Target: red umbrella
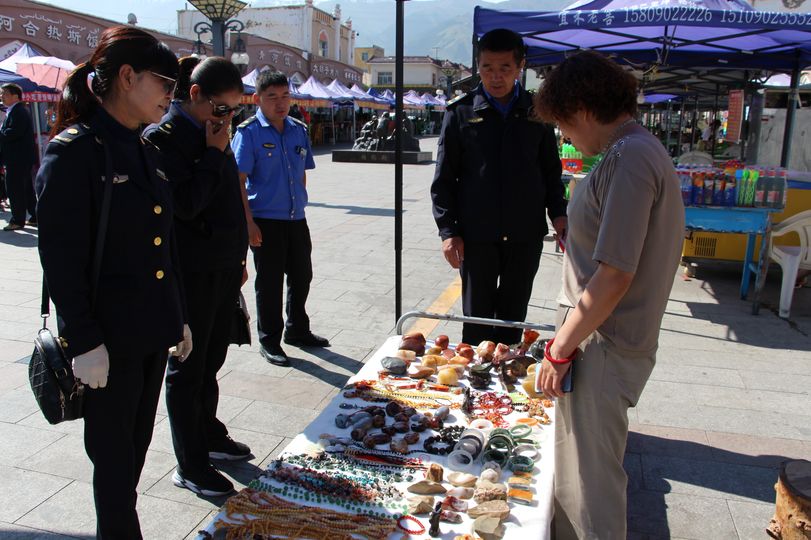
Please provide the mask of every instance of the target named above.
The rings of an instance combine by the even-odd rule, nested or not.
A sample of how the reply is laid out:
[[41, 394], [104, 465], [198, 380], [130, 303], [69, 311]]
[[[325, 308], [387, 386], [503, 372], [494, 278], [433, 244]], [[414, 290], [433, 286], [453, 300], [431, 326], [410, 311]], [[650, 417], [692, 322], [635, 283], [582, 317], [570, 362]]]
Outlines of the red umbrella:
[[54, 57], [39, 56], [17, 59], [16, 72], [40, 85], [61, 90], [66, 80], [70, 74], [76, 67], [72, 62]]

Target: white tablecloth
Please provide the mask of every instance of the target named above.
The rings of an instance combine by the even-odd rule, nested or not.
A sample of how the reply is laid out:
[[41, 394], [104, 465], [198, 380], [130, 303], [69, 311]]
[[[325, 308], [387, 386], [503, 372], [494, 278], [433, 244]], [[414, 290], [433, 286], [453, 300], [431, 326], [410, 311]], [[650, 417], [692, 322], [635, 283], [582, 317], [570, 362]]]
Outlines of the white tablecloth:
[[[511, 516], [503, 522], [506, 528], [505, 539], [536, 540], [546, 540], [550, 538], [550, 526], [553, 508], [554, 440], [554, 408], [546, 411], [552, 421], [551, 425], [535, 427], [533, 433], [541, 442], [541, 458], [536, 465], [532, 486], [537, 504], [528, 506], [510, 502]], [[300, 454], [317, 447], [319, 436], [327, 433], [342, 437], [348, 437], [352, 427], [345, 429], [337, 428], [334, 421], [337, 414], [354, 412], [339, 408], [340, 403], [347, 402], [368, 405], [374, 404], [345, 398], [342, 391], [328, 405], [317, 418], [312, 421], [302, 433], [292, 440], [282, 453]], [[401, 337], [393, 335], [384, 344], [364, 366], [359, 373], [352, 377], [349, 381], [376, 379], [382, 358], [396, 353]], [[452, 540], [458, 534], [471, 533], [472, 520], [463, 513], [463, 522], [459, 524], [440, 522], [441, 539]], [[459, 409], [452, 409], [451, 414], [445, 425], [466, 425], [464, 416]], [[446, 457], [420, 453], [408, 455], [445, 465]], [[225, 518], [221, 511], [206, 528], [207, 532], [214, 534], [216, 521]], [[412, 538], [427, 538], [428, 518], [422, 515], [417, 517], [426, 526], [426, 533]], [[411, 448], [422, 448], [422, 440], [432, 435], [431, 429], [421, 434], [421, 442]], [[388, 540], [400, 540], [404, 535], [398, 529]], [[398, 485], [408, 498], [415, 495], [406, 492], [409, 482]], [[470, 472], [476, 475], [480, 473], [481, 464], [477, 463]], [[511, 471], [505, 469], [501, 480], [506, 483]], [[500, 390], [495, 376], [491, 389]], [[519, 418], [522, 414], [514, 413], [508, 419]], [[408, 522], [406, 526], [413, 529], [415, 524]], [[446, 477], [452, 471], [446, 467], [445, 472]], [[470, 499], [469, 503], [472, 508], [476, 504]], [[421, 479], [419, 471], [414, 481]], [[442, 496], [437, 496], [436, 501], [441, 500]], [[453, 487], [445, 482], [447, 488]]]

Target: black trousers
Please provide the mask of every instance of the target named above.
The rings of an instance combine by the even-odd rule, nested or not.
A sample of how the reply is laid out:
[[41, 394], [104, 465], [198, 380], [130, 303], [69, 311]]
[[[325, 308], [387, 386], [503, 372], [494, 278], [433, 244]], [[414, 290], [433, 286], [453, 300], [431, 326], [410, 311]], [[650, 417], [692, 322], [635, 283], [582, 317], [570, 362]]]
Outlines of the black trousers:
[[[479, 243], [466, 241], [464, 245], [464, 260], [460, 269], [462, 281], [463, 313], [468, 316], [523, 321], [526, 316], [534, 278], [538, 270], [542, 248], [542, 243], [515, 243], [505, 242]], [[470, 324], [464, 324], [462, 341], [475, 346], [485, 339], [510, 345], [520, 342], [522, 331], [517, 329]]]
[[244, 269], [240, 266], [230, 270], [211, 272], [184, 272], [184, 282], [189, 320], [193, 344], [192, 353], [182, 362], [175, 357], [169, 357], [166, 379], [166, 401], [175, 453], [181, 472], [192, 473], [203, 471], [209, 464], [208, 451], [211, 443], [224, 439], [228, 433], [226, 427], [216, 416], [219, 394], [217, 375], [225, 360], [230, 339], [231, 320], [235, 309]]
[[[306, 219], [291, 221], [254, 218], [262, 233], [262, 245], [257, 248], [252, 248], [256, 272], [255, 285], [258, 320], [258, 333], [260, 343], [266, 346], [280, 345], [283, 331], [290, 336], [300, 336], [310, 332], [310, 322], [305, 307], [313, 275], [311, 258], [312, 246], [309, 230]], [[285, 275], [287, 276], [286, 321], [282, 319], [282, 301]]]
[[33, 221], [36, 220], [36, 197], [34, 192], [31, 168], [11, 166], [6, 165], [6, 191], [11, 209], [12, 217], [10, 222], [21, 225], [24, 225], [26, 221], [26, 210]]
[[136, 507], [137, 487], [151, 439], [160, 390], [166, 365], [167, 351], [161, 351], [140, 357], [111, 357], [107, 386], [102, 389], [86, 389], [84, 407], [84, 435], [85, 449], [94, 466], [93, 478], [94, 496], [97, 519], [97, 539], [142, 539]]

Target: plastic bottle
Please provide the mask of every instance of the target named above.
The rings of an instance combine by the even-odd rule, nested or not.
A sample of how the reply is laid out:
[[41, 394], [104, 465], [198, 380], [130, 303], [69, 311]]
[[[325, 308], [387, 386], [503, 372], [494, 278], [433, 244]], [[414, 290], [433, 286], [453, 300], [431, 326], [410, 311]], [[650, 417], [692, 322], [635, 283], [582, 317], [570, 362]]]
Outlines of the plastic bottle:
[[787, 171], [782, 168], [778, 170], [773, 182], [772, 188], [769, 192], [768, 206], [771, 208], [780, 209], [785, 208], [787, 195]]
[[707, 169], [704, 174], [703, 189], [703, 204], [707, 206], [713, 205], [714, 199], [714, 192], [715, 174], [711, 169]]
[[723, 205], [729, 207], [733, 207], [736, 205], [737, 189], [737, 185], [734, 171], [730, 170], [726, 177], [725, 185], [724, 190], [724, 198]]
[[692, 205], [703, 205], [704, 174], [697, 170], [691, 171], [692, 193]]
[[753, 207], [755, 203], [755, 199], [757, 182], [760, 176], [760, 171], [757, 169], [750, 169], [746, 186], [746, 191], [744, 201], [744, 206], [749, 207]]
[[677, 170], [677, 172], [680, 183], [683, 202], [684, 206], [691, 206], [692, 202], [692, 181], [689, 170], [683, 169]]
[[723, 171], [717, 170], [714, 175], [713, 182], [713, 189], [712, 204], [715, 206], [723, 206], [725, 198], [725, 175]]
[[769, 198], [768, 193], [772, 186], [774, 178], [776, 174], [774, 169], [765, 169], [757, 181], [755, 189], [755, 195], [754, 206], [759, 208], [768, 207]]
[[746, 187], [745, 184], [745, 179], [744, 177], [747, 171], [744, 169], [739, 169], [735, 171], [735, 181], [737, 189], [736, 189], [734, 206], [744, 206], [744, 196]]

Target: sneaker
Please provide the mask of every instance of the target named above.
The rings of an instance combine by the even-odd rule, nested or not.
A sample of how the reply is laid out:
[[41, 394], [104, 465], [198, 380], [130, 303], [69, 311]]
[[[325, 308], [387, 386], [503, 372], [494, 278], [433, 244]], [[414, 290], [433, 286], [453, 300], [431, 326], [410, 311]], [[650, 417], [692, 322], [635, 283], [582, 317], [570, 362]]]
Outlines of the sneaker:
[[209, 449], [209, 458], [213, 460], [220, 460], [233, 461], [246, 459], [252, 456], [250, 448], [246, 444], [233, 440], [230, 436], [226, 435], [224, 439], [215, 444], [211, 445]]
[[321, 347], [329, 347], [330, 345], [329, 341], [325, 338], [310, 332], [301, 336], [293, 336], [286, 334], [284, 335], [284, 343], [296, 346]]
[[195, 493], [200, 495], [213, 497], [226, 495], [234, 491], [233, 484], [223, 475], [212, 466], [210, 465], [202, 473], [193, 475], [186, 473], [181, 473], [179, 467], [174, 471], [172, 479], [175, 486], [185, 488]]
[[23, 226], [15, 223], [14, 223], [9, 222], [3, 229], [5, 231], [11, 231], [20, 230], [24, 228]]

